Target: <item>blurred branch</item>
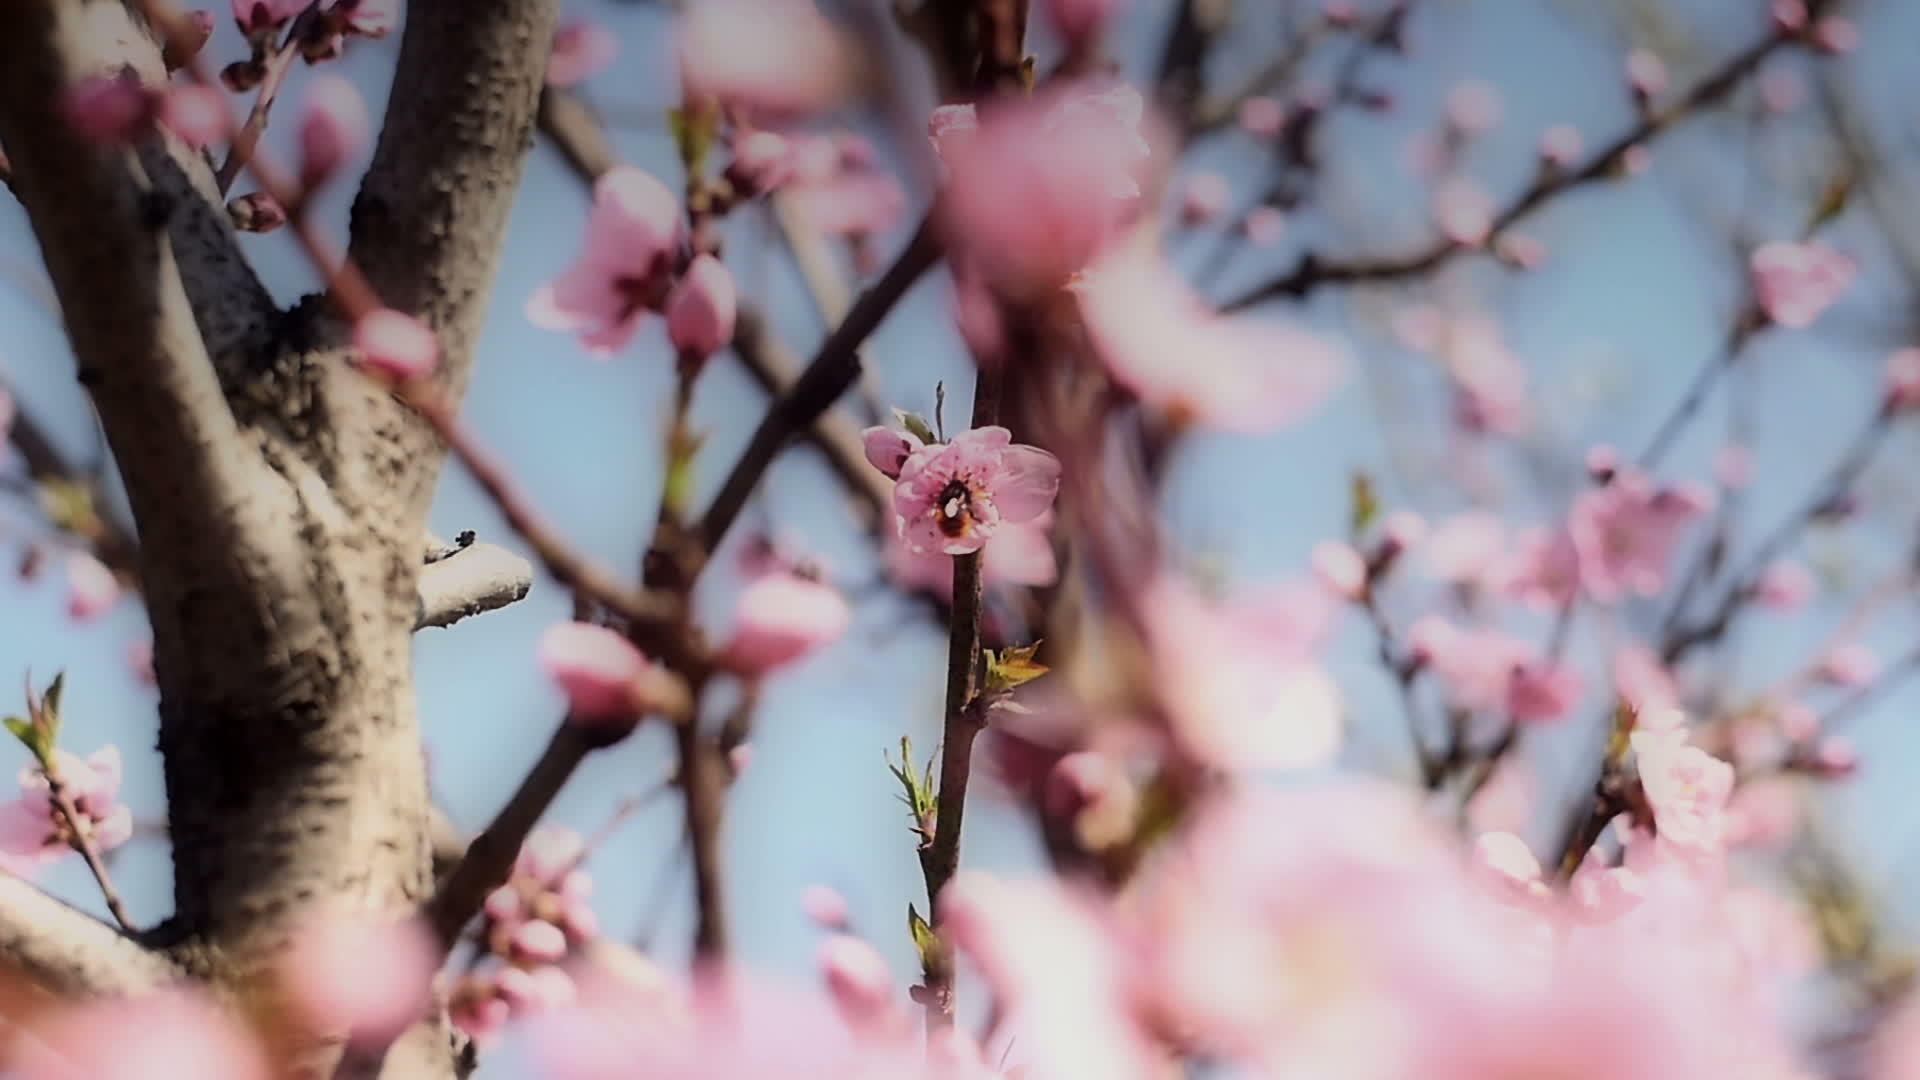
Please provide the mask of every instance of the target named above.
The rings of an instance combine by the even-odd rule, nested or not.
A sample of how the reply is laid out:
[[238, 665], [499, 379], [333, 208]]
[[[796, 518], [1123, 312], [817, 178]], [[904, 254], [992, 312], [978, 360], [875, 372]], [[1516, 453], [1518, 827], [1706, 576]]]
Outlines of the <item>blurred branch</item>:
[[415, 628], [446, 627], [468, 617], [502, 608], [525, 597], [532, 587], [532, 565], [528, 560], [498, 545], [471, 543], [425, 565], [418, 581], [420, 606]]
[[150, 950], [122, 932], [46, 894], [35, 885], [11, 873], [0, 873], [0, 969], [25, 976], [40, 990], [61, 997], [117, 996], [149, 992], [184, 975], [166, 956]]
[[[1731, 57], [1724, 65], [1666, 107], [1648, 111], [1634, 127], [1616, 138], [1581, 168], [1564, 172], [1543, 170], [1539, 177], [1494, 218], [1488, 237], [1489, 245], [1506, 229], [1559, 194], [1610, 177], [1620, 170], [1628, 153], [1694, 112], [1725, 97], [1773, 53], [1796, 40], [1791, 34], [1776, 30]], [[1257, 285], [1220, 305], [1223, 311], [1241, 310], [1270, 299], [1302, 296], [1325, 285], [1394, 281], [1429, 273], [1464, 252], [1476, 250], [1443, 240], [1423, 250], [1404, 255], [1335, 260], [1308, 253], [1289, 273]]]

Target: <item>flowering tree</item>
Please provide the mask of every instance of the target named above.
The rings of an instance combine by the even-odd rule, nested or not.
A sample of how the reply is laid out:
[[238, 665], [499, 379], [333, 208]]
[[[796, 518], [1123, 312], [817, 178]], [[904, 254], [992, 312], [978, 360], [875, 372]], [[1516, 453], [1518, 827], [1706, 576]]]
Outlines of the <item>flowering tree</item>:
[[[173, 914], [143, 925], [113, 883], [116, 852], [148, 841], [121, 797], [122, 751], [63, 734], [66, 679], [33, 677], [7, 727], [23, 754], [19, 799], [0, 808], [0, 1060], [18, 1076], [463, 1077], [510, 1031], [530, 1034], [543, 1076], [1164, 1077], [1192, 1067], [1332, 1077], [1914, 1076], [1920, 1015], [1902, 1010], [1912, 971], [1806, 803], [1860, 766], [1841, 729], [1920, 665], [1920, 650], [1883, 665], [1869, 642], [1899, 634], [1884, 610], [1916, 584], [1907, 541], [1871, 581], [1813, 574], [1810, 533], [1877, 535], [1901, 500], [1862, 498], [1870, 468], [1920, 405], [1920, 349], [1868, 319], [1872, 374], [1845, 371], [1859, 414], [1830, 460], [1807, 410], [1762, 428], [1757, 353], [1800, 350], [1876, 290], [1911, 295], [1916, 265], [1877, 116], [1844, 76], [1864, 36], [1836, 0], [1754, 0], [1678, 46], [1647, 30], [1604, 53], [1606, 115], [1565, 121], [1429, 57], [1460, 11], [1419, 1], [1126, 5], [1102, 0], [940, 0], [826, 16], [807, 0], [692, 0], [663, 22], [679, 62], [667, 161], [622, 161], [593, 97], [632, 63], [610, 29], [531, 0], [242, 0], [217, 16], [155, 0], [12, 0], [0, 12], [0, 171], [30, 226], [117, 473], [82, 468], [32, 413], [3, 402], [24, 579], [57, 572], [76, 622], [138, 597], [153, 634], [133, 673], [156, 685]], [[897, 742], [898, 844], [919, 863], [904, 924], [867, 925], [824, 886], [803, 898], [820, 938], [817, 988], [776, 983], [736, 949], [721, 830], [775, 679], [851, 642], [863, 577], [745, 512], [777, 456], [806, 439], [866, 531], [865, 557], [947, 640], [938, 750]], [[672, 371], [657, 507], [638, 567], [605, 567], [548, 518], [460, 416], [526, 158], [537, 138], [558, 151], [591, 199], [570, 265], [511, 308], [579, 358]], [[1821, 168], [1739, 206], [1681, 190], [1732, 266], [1713, 342], [1624, 415], [1558, 410], [1520, 348], [1503, 295], [1552, 309], [1551, 283], [1599, 256], [1555, 236], [1622, 211], [1595, 199], [1654, 184], [1657, 152], [1714, 168], [1774, 136], [1819, 139]], [[495, 818], [469, 837], [433, 806], [413, 676], [412, 637], [520, 602], [537, 583], [573, 598], [537, 651], [564, 713]], [[667, 734], [696, 911], [687, 971], [603, 932], [586, 863], [600, 841], [542, 820], [582, 764], [650, 728]], [[1184, 491], [1227, 486], [1189, 464], [1209, 443], [1340, 476], [1340, 506], [1292, 507], [1260, 527], [1311, 535], [1288, 575], [1223, 571], [1168, 506]], [[869, 338], [937, 271], [944, 305], [917, 340], [964, 345], [970, 386], [926, 386], [927, 414], [871, 400]], [[829, 330], [803, 366], [743, 267], [756, 220], [789, 249]], [[968, 809], [1010, 802], [1038, 834], [1050, 872], [1020, 877], [962, 868]], [[771, 398], [735, 457], [693, 406], [710, 373], [738, 363]], [[492, 501], [511, 533], [434, 537], [428, 507], [449, 453]], [[1369, 385], [1387, 453], [1278, 453], [1274, 439], [1322, 424]], [[252, 267], [248, 233], [291, 236], [323, 288], [284, 310]], [[329, 64], [398, 38], [383, 121]], [[77, 859], [95, 882], [110, 923], [41, 891], [34, 876]], [[1780, 639], [1757, 686], [1731, 664], [1754, 625]], [[1775, 498], [1768, 454], [1815, 461], [1808, 491]], [[299, 94], [291, 168], [265, 146], [287, 89]], [[342, 245], [323, 210], [371, 149]], [[1349, 205], [1365, 169], [1392, 172], [1362, 216]], [[914, 985], [898, 994], [882, 947], [913, 953]], [[1152, 61], [1123, 75], [1107, 49], [1138, 38]], [[1391, 171], [1358, 148], [1394, 130]], [[1820, 631], [1811, 646], [1778, 627], [1797, 611]], [[733, 590], [720, 618], [696, 601], [717, 581]]]

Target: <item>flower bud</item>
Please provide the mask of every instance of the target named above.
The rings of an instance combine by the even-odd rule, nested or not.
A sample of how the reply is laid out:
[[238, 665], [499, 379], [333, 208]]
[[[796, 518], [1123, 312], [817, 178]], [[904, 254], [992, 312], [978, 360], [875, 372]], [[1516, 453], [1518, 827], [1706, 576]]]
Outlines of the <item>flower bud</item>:
[[284, 208], [266, 192], [252, 192], [229, 201], [227, 208], [228, 214], [236, 229], [247, 232], [264, 233], [271, 232], [285, 224], [287, 216]]
[[339, 76], [322, 76], [314, 81], [308, 92], [299, 131], [301, 151], [301, 184], [310, 189], [322, 184], [343, 166], [369, 138], [371, 122], [364, 101], [351, 83]]
[[725, 346], [733, 336], [737, 313], [737, 300], [734, 283], [724, 264], [711, 255], [703, 253], [695, 258], [669, 294], [665, 306], [670, 340], [681, 356], [701, 360]]

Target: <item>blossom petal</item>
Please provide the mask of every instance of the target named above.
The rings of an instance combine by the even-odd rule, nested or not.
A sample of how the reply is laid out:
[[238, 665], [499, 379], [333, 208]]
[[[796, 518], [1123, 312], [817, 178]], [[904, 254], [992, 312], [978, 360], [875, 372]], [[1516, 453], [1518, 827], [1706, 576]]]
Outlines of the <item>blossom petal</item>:
[[1017, 522], [1031, 521], [1050, 508], [1058, 492], [1061, 470], [1060, 462], [1053, 454], [1035, 447], [1021, 445], [1008, 447], [1002, 455], [1002, 472], [992, 491], [994, 503], [1004, 519]]

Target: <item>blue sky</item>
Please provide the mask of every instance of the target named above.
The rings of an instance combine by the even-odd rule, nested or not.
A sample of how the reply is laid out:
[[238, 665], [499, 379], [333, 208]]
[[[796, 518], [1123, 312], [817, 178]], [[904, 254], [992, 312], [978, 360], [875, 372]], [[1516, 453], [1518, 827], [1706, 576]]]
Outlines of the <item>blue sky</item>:
[[[1564, 464], [1598, 441], [1637, 450], [1720, 339], [1741, 288], [1734, 237], [1791, 238], [1831, 151], [1819, 139], [1812, 109], [1755, 127], [1750, 94], [1659, 139], [1650, 174], [1563, 197], [1525, 224], [1552, 252], [1546, 269], [1519, 277], [1484, 260], [1461, 260], [1433, 282], [1397, 292], [1322, 291], [1292, 313], [1347, 337], [1359, 361], [1349, 382], [1315, 417], [1267, 437], [1196, 436], [1179, 450], [1164, 510], [1182, 542], [1247, 581], [1299, 574], [1314, 543], [1343, 529], [1347, 475], [1358, 467], [1382, 477], [1391, 503], [1436, 516], [1467, 506], [1462, 458], [1435, 440], [1441, 399], [1425, 362], [1391, 343], [1384, 320], [1394, 303], [1418, 297], [1499, 315], [1538, 389], [1535, 449]], [[754, 964], [799, 975], [809, 970], [814, 938], [796, 907], [802, 889], [819, 881], [839, 887], [904, 984], [914, 975], [904, 906], [923, 903], [911, 837], [881, 756], [907, 733], [926, 751], [935, 745], [944, 642], [911, 604], [866, 594], [847, 640], [776, 681], [756, 722], [754, 760], [730, 800], [725, 848], [738, 949]], [[1405, 139], [1436, 121], [1447, 86], [1473, 76], [1502, 90], [1505, 120], [1468, 154], [1467, 168], [1503, 200], [1527, 182], [1541, 129], [1574, 122], [1595, 146], [1632, 121], [1618, 63], [1631, 44], [1661, 51], [1681, 87], [1762, 31], [1760, 0], [1595, 4], [1533, 0], [1427, 0], [1411, 23], [1412, 57], [1372, 63], [1367, 81], [1395, 98], [1386, 115], [1344, 108], [1325, 126], [1323, 179], [1281, 251], [1391, 252], [1425, 244], [1425, 197], [1398, 165]], [[465, 417], [582, 550], [615, 567], [634, 566], [660, 493], [658, 443], [672, 374], [657, 325], [625, 354], [603, 363], [524, 320], [523, 301], [573, 255], [587, 196], [550, 149], [536, 148], [514, 213]], [[1767, 333], [1749, 350], [1735, 379], [1750, 408], [1757, 476], [1739, 535], [1746, 543], [1802, 498], [1873, 408], [1881, 357], [1903, 337], [1910, 301], [1869, 216], [1854, 208], [1822, 234], [1863, 260], [1862, 282], [1813, 331]], [[534, 641], [570, 608], [564, 592], [542, 581], [524, 603], [417, 639], [419, 698], [438, 791], [457, 821], [477, 828], [507, 796], [559, 717], [559, 699], [533, 666]], [[128, 798], [144, 819], [163, 812], [152, 697], [126, 678], [125, 649], [146, 630], [133, 604], [94, 626], [71, 626], [54, 581], [8, 589], [0, 629], [0, 679], [67, 669], [70, 749], [117, 740], [128, 753]], [[0, 371], [76, 455], [91, 453], [90, 422], [57, 326], [38, 303], [33, 243], [16, 204], [0, 198]], [[1907, 722], [1913, 695], [1893, 694], [1852, 727], [1868, 763], [1861, 776], [1826, 802], [1871, 878], [1892, 881], [1920, 832], [1903, 777], [1920, 751]], [[925, 280], [871, 339], [876, 381], [892, 403], [928, 410], [936, 380], [964, 389], [966, 362], [945, 320], [945, 280]], [[776, 464], [746, 520], [798, 535], [853, 578], [869, 556], [812, 451], [793, 451]], [[1889, 441], [1864, 487], [1874, 523], [1812, 536], [1802, 552], [1856, 588], [1897, 560], [1915, 503], [1899, 466], [1916, 448], [1908, 430]], [[1869, 120], [1890, 146], [1912, 153], [1897, 107], [1911, 99], [1910, 52], [1920, 8], [1887, 0], [1851, 8], [1866, 30], [1859, 52], [1830, 68], [1870, 104]], [[680, 833], [675, 800], [663, 799], [633, 819], [594, 859], [608, 932], [630, 936]], [[600, 103], [656, 112], [675, 90], [663, 14], [651, 5], [573, 3], [622, 33], [623, 59], [590, 88]], [[669, 740], [649, 730], [583, 767], [550, 819], [592, 831], [620, 799], [653, 787], [669, 766]], [[1330, 660], [1347, 689], [1365, 765], [1404, 768], [1397, 704], [1370, 659], [1371, 639], [1357, 618], [1342, 633]], [[803, 355], [822, 331], [763, 222], [750, 215], [733, 232], [727, 261]], [[704, 499], [741, 448], [763, 401], [724, 358], [701, 380], [695, 421], [711, 433], [700, 474]], [[1822, 602], [1801, 618], [1752, 617], [1737, 636], [1734, 687], [1752, 687], [1803, 656], [1844, 613], [1844, 600]], [[985, 791], [967, 819], [969, 866], [1031, 868], [1038, 849], [1020, 819]], [[435, 527], [520, 547], [465, 475], [450, 467], [433, 511]], [[164, 845], [139, 840], [118, 861], [135, 917], [157, 922], [169, 897]], [[1504, 448], [1488, 453], [1480, 496], [1519, 524], [1549, 515]], [[1728, 426], [1728, 394], [1720, 393], [1661, 474], [1701, 480]], [[246, 240], [275, 296], [288, 303], [315, 284], [312, 273], [279, 236]], [[1593, 740], [1593, 709], [1529, 746], [1552, 776]], [[1579, 618], [1573, 654], [1592, 661], [1611, 637], [1649, 624], [1648, 611]], [[358, 44], [341, 66], [380, 107], [394, 46]], [[671, 145], [655, 130], [621, 130], [624, 155], [678, 185]], [[1243, 181], [1258, 156], [1231, 134], [1197, 148], [1191, 160]], [[1163, 0], [1134, 0], [1118, 45], [1138, 71]], [[1280, 4], [1254, 0], [1227, 64], [1250, 62]], [[1887, 656], [1912, 647], [1912, 614], [1897, 606], [1866, 637]], [[674, 956], [690, 928], [682, 869], [661, 938]], [[49, 886], [98, 910], [77, 862], [50, 873]], [[323, 199], [323, 216], [343, 230], [348, 189]], [[1223, 292], [1258, 275], [1258, 262], [1235, 265]], [[238, 54], [230, 25], [211, 46], [219, 58]], [[285, 153], [291, 108], [267, 139]], [[1404, 615], [1420, 604], [1412, 591], [1392, 601]], [[1177, 259], [1207, 247], [1175, 242]]]

